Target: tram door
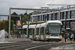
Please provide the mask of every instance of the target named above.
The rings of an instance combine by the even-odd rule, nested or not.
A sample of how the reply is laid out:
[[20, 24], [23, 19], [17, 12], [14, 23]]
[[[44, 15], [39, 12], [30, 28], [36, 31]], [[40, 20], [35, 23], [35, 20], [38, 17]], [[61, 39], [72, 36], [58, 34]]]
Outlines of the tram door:
[[28, 29], [29, 39], [30, 37], [30, 33], [31, 29]]
[[24, 33], [26, 38], [27, 38], [27, 29], [23, 29], [22, 31], [23, 35]]
[[39, 28], [36, 28], [36, 40], [40, 39], [39, 38]]
[[34, 37], [34, 29], [30, 29], [29, 33], [30, 31], [30, 37], [33, 41]]
[[41, 40], [44, 40], [44, 27], [42, 27], [40, 32], [41, 38]]
[[34, 34], [35, 30], [33, 28], [33, 32], [32, 37], [34, 40]]

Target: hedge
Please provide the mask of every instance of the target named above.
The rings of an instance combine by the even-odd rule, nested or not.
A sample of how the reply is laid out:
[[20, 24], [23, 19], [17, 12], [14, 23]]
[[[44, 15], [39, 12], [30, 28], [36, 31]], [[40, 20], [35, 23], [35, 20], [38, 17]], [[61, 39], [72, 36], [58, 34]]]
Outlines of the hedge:
[[[41, 24], [45, 22], [33, 22], [29, 24], [31, 25], [36, 24]], [[25, 25], [27, 25], [27, 23], [22, 24]]]
[[[9, 27], [9, 20], [5, 20], [7, 21], [4, 21], [3, 27], [8, 33]], [[14, 28], [14, 22], [15, 21], [11, 20], [11, 30], [15, 29]]]
[[0, 22], [0, 30], [4, 29], [3, 28], [3, 23], [5, 22]]

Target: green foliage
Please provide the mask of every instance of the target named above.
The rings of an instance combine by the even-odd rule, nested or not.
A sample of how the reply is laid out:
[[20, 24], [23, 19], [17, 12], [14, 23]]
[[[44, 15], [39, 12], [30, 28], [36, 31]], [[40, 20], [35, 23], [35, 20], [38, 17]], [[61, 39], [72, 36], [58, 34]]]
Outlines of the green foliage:
[[29, 15], [26, 13], [24, 13], [24, 15]]
[[14, 12], [10, 15], [19, 15], [15, 12]]
[[4, 29], [3, 28], [3, 23], [5, 22], [0, 22], [0, 30]]
[[22, 20], [25, 24], [26, 22], [29, 18], [29, 16], [25, 15], [24, 16], [22, 19]]
[[[22, 22], [25, 23], [26, 23], [26, 21], [30, 19], [30, 17], [32, 14], [32, 12], [28, 14], [26, 13], [22, 14], [18, 14], [22, 17]], [[19, 20], [19, 17], [11, 17], [11, 20], [15, 21], [14, 22], [14, 24], [16, 24], [16, 20]], [[10, 15], [19, 15], [15, 12], [14, 12]]]
[[33, 13], [29, 13], [29, 20], [30, 18], [30, 17], [32, 14]]
[[21, 14], [19, 15], [22, 17], [25, 15]]
[[25, 25], [27, 25], [27, 23], [22, 24]]
[[[16, 16], [12, 17], [11, 16], [11, 20], [15, 21], [14, 22], [15, 25], [16, 23], [16, 21], [19, 20], [20, 17], [14, 17]], [[15, 12], [14, 12], [10, 15], [19, 15]]]
[[[31, 25], [36, 24], [41, 24], [45, 22], [33, 22], [29, 24]], [[22, 24], [25, 25], [27, 25], [27, 23]]]
[[35, 24], [41, 24], [45, 22], [33, 22], [29, 24], [32, 24], [30, 25]]
[[[4, 21], [3, 27], [8, 33], [9, 27], [9, 21], [7, 19], [6, 21]], [[15, 29], [14, 28], [14, 21], [11, 20], [11, 30]]]
[[14, 22], [15, 25], [16, 23], [16, 21], [19, 20], [19, 17], [11, 17], [11, 20], [15, 21]]

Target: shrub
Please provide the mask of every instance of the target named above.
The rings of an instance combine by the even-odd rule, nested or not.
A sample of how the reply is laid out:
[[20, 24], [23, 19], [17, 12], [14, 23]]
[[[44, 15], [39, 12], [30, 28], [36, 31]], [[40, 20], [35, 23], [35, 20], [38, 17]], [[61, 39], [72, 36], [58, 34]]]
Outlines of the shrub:
[[0, 22], [0, 30], [4, 29], [3, 28], [3, 23], [5, 22]]
[[[4, 21], [3, 27], [8, 33], [9, 27], [9, 20], [5, 20], [7, 21]], [[11, 20], [11, 30], [15, 29], [14, 28], [14, 21]]]

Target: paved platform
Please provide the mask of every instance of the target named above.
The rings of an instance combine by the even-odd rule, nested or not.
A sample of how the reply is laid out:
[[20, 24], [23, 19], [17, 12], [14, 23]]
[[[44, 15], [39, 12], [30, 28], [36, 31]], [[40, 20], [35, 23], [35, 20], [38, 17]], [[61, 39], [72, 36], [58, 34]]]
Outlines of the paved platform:
[[30, 39], [26, 38], [6, 38], [5, 41], [8, 42], [21, 42], [26, 41], [24, 42], [31, 41]]
[[65, 41], [65, 39], [63, 39], [58, 43], [71, 43], [75, 43], [75, 41], [72, 40], [71, 42], [69, 39], [66, 39], [66, 42]]

